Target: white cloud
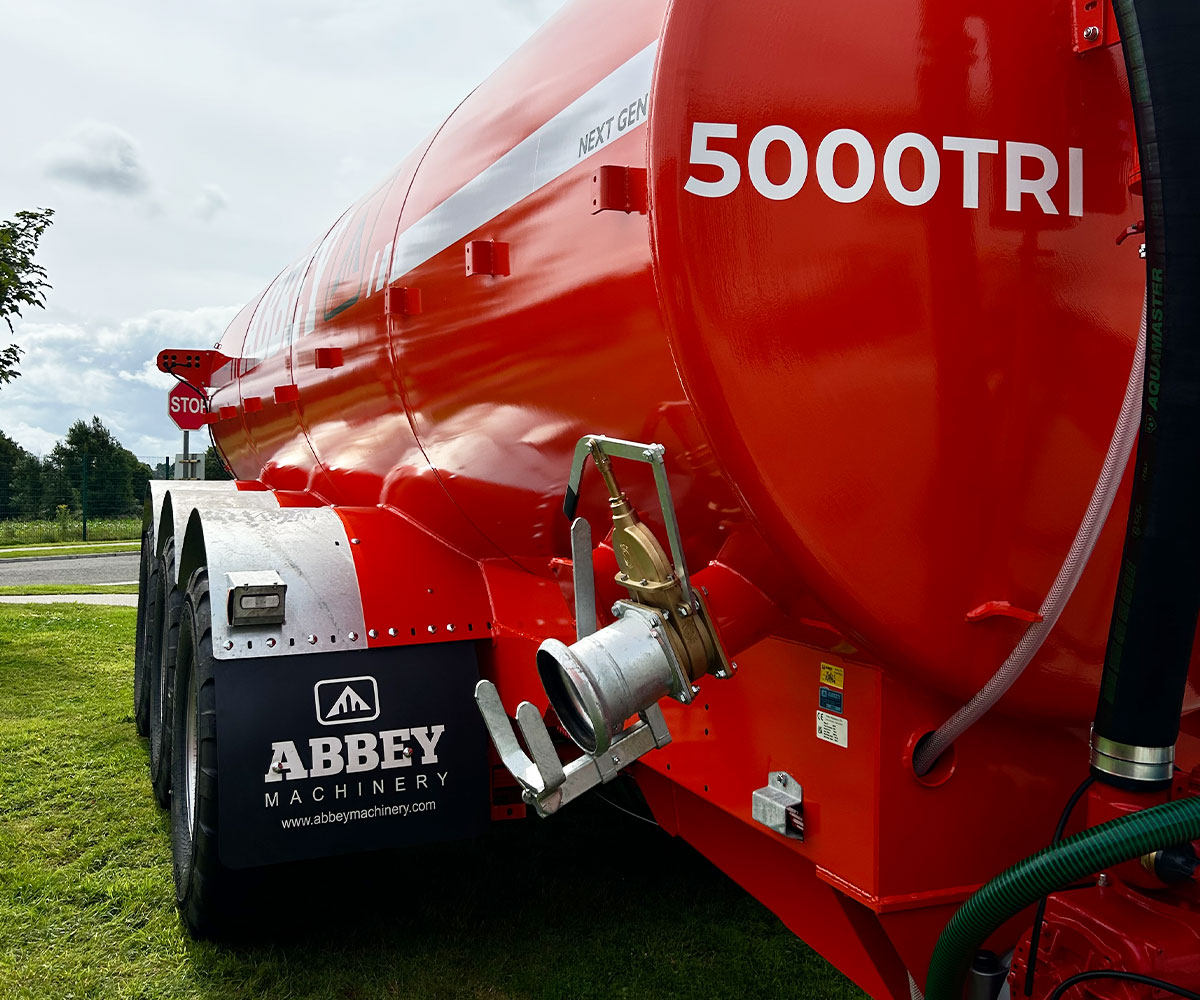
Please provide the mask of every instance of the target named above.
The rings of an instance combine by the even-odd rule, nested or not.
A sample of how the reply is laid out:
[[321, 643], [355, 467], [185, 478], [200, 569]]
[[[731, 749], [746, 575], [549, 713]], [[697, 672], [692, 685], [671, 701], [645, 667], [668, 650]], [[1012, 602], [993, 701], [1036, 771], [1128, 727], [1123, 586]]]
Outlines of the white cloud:
[[209, 305], [247, 302], [373, 183], [388, 175], [489, 72], [509, 57], [562, 0], [505, 0], [486, 6], [474, 0], [348, 0], [333, 5], [326, 0], [212, 0], [199, 18], [191, 7], [140, 0], [55, 0], [54, 4], [0, 0], [0, 39], [8, 78], [37, 80], [39, 85], [5, 107], [7, 133], [23, 137], [0, 157], [0, 219], [34, 206], [53, 206], [57, 214], [38, 254], [52, 285], [45, 312], [30, 310], [12, 337], [26, 348], [21, 378], [0, 389], [0, 428], [31, 449], [47, 451], [75, 420], [98, 415], [126, 447], [145, 456], [178, 451], [179, 433], [165, 416], [165, 384], [151, 362], [162, 347], [209, 347], [236, 311]]
[[141, 456], [164, 455], [178, 449], [177, 432], [166, 414], [166, 392], [174, 381], [156, 369], [154, 359], [164, 347], [211, 347], [237, 312], [237, 307], [208, 307], [192, 310], [156, 310], [117, 323], [88, 319], [48, 322], [21, 321], [16, 327], [16, 340], [24, 349], [20, 377], [0, 390], [3, 419], [0, 428], [29, 450], [44, 453], [61, 437], [75, 420], [98, 416], [126, 448]]
[[112, 125], [96, 121], [85, 121], [75, 127], [67, 139], [50, 143], [41, 152], [45, 174], [95, 191], [134, 197], [147, 193], [151, 187], [149, 174], [142, 162], [138, 145], [128, 134]]
[[225, 192], [217, 185], [210, 183], [203, 186], [194, 206], [194, 214], [204, 222], [210, 222], [229, 206], [229, 199]]
[[33, 427], [21, 422], [5, 430], [7, 434], [23, 447], [34, 454], [41, 456], [48, 454], [60, 439], [61, 435], [53, 434], [40, 428]]

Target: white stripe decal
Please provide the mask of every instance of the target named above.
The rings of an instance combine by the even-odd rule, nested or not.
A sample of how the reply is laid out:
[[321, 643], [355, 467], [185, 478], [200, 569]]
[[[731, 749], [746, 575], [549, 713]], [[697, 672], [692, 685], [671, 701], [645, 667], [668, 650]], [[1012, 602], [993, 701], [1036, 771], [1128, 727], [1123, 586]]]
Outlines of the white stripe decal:
[[396, 240], [389, 281], [393, 281], [454, 244], [605, 147], [610, 142], [646, 123], [650, 88], [657, 47], [657, 41], [637, 54], [401, 233]]

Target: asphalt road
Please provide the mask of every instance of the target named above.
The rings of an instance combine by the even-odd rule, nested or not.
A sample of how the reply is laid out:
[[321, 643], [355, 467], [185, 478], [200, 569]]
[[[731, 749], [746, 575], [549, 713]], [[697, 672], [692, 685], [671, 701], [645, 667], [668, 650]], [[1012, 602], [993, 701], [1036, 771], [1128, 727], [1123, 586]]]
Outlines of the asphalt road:
[[0, 586], [40, 584], [87, 584], [137, 582], [140, 555], [136, 552], [109, 555], [27, 560], [0, 560]]

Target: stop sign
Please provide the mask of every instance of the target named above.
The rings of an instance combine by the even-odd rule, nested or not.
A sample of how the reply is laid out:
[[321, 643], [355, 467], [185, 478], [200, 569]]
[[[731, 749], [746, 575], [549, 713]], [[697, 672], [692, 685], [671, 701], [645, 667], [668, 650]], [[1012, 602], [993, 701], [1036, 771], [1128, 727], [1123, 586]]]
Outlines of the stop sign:
[[206, 399], [202, 396], [199, 390], [187, 383], [179, 382], [168, 392], [168, 414], [180, 429], [190, 431], [199, 429], [205, 425], [205, 416], [208, 411]]

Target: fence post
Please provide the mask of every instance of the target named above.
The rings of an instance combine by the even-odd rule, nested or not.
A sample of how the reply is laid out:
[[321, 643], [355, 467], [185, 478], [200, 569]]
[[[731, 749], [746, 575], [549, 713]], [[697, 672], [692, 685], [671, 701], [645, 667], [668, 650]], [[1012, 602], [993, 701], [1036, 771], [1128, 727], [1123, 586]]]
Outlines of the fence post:
[[87, 542], [87, 523], [88, 507], [87, 490], [88, 468], [88, 458], [85, 452], [81, 457], [82, 472], [81, 483], [81, 501], [82, 523], [82, 540]]

